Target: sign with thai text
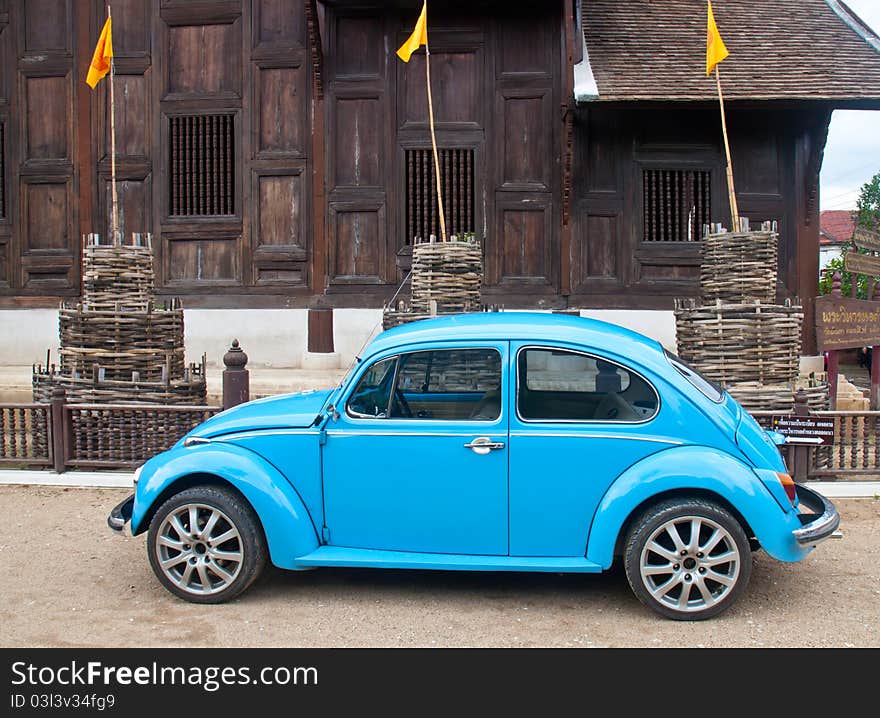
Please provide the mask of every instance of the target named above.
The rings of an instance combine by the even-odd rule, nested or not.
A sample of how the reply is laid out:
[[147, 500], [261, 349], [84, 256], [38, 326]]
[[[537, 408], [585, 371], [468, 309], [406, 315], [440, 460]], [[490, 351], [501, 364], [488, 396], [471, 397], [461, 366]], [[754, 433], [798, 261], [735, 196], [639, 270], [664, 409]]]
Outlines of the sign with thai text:
[[880, 345], [880, 302], [828, 296], [817, 297], [815, 303], [817, 343], [821, 351], [855, 348]]
[[829, 417], [802, 416], [792, 415], [773, 415], [771, 419], [771, 429], [787, 437], [787, 442], [793, 444], [830, 445], [834, 443], [834, 419]]
[[847, 271], [857, 274], [868, 275], [874, 277], [880, 277], [880, 257], [858, 253], [859, 252], [850, 251], [845, 254], [844, 266]]
[[870, 230], [863, 228], [857, 228], [854, 233], [853, 237], [853, 241], [856, 246], [862, 249], [870, 251], [876, 251], [880, 252], [880, 232]]

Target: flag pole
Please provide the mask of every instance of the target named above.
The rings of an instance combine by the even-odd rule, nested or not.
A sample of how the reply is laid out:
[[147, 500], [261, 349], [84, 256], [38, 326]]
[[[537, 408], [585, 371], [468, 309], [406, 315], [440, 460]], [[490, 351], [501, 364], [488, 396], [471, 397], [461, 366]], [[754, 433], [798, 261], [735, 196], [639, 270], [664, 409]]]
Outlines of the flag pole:
[[[115, 106], [114, 79], [115, 69], [114, 62], [115, 58], [111, 55], [110, 62], [110, 114], [111, 136], [111, 180], [112, 202], [112, 244], [116, 246], [119, 229], [118, 210], [118, 201], [116, 175], [116, 148], [115, 125]], [[111, 8], [108, 2], [107, 9], [108, 18], [111, 18]]]
[[441, 238], [443, 242], [447, 241], [445, 218], [442, 195], [439, 158], [436, 140], [430, 76], [430, 54], [427, 39], [427, 33], [425, 33], [426, 69], [426, 79], [430, 129], [432, 144], [435, 169], [436, 185], [440, 224], [441, 230]]
[[731, 156], [726, 122], [724, 102], [722, 92], [720, 78], [720, 71], [717, 63], [715, 67], [718, 94], [719, 98], [724, 142], [727, 164], [727, 180], [733, 232], [739, 232], [739, 216], [735, 193]]

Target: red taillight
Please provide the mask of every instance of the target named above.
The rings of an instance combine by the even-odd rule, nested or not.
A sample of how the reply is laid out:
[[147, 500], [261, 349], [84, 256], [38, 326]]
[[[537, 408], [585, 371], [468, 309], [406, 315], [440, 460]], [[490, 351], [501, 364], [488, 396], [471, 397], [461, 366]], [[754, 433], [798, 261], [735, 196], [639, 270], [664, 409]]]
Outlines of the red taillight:
[[786, 493], [793, 506], [796, 504], [796, 485], [791, 476], [785, 473], [777, 473], [775, 474], [780, 481]]

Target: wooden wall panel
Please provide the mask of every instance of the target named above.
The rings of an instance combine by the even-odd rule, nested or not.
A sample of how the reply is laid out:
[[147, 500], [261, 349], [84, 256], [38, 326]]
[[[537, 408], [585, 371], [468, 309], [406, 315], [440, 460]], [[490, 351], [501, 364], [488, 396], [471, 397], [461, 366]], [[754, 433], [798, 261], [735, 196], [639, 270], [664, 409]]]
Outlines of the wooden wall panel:
[[553, 52], [555, 44], [552, 32], [556, 27], [553, 23], [537, 20], [533, 13], [519, 11], [513, 9], [505, 14], [504, 22], [499, 25], [498, 40], [499, 48], [496, 61], [496, 71], [499, 75], [519, 73], [536, 73], [546, 75], [552, 73], [554, 66]]
[[[123, 74], [117, 73], [114, 78], [116, 101], [115, 109], [116, 145], [117, 158], [138, 158], [144, 160], [151, 155], [152, 109], [150, 103], [150, 74]], [[104, 127], [103, 138], [102, 159], [109, 160], [111, 143], [110, 124], [106, 119], [101, 121]], [[109, 83], [103, 101], [104, 118], [109, 118], [110, 108]]]
[[[442, 130], [445, 123], [480, 123], [482, 114], [480, 104], [486, 101], [480, 96], [483, 53], [476, 49], [458, 51], [431, 51], [432, 94], [436, 126]], [[402, 95], [402, 124], [418, 124], [428, 126], [428, 106], [425, 85], [425, 54], [412, 54], [410, 61], [400, 68], [403, 80]]]
[[69, 219], [70, 207], [70, 185], [66, 182], [28, 182], [24, 187], [24, 198], [23, 213], [26, 232], [23, 254], [45, 252], [63, 252], [68, 250], [71, 231]]
[[24, 31], [24, 49], [26, 53], [35, 53], [48, 52], [67, 53], [71, 52], [73, 36], [72, 27], [72, 0], [28, 0], [22, 4]]
[[384, 24], [380, 17], [360, 15], [351, 16], [344, 15], [336, 17], [333, 44], [336, 79], [358, 80], [369, 79], [381, 79], [385, 64], [383, 56], [386, 50], [384, 31]]
[[24, 160], [68, 160], [71, 156], [72, 136], [70, 86], [70, 76], [29, 76], [24, 78], [24, 91], [25, 113], [23, 117], [25, 137], [24, 148]]
[[231, 285], [239, 283], [241, 276], [241, 269], [239, 255], [239, 241], [237, 237], [225, 237], [218, 233], [209, 239], [189, 238], [174, 236], [167, 236], [165, 272], [169, 285], [188, 285], [195, 281], [207, 284]]
[[503, 159], [502, 187], [521, 190], [550, 191], [556, 157], [550, 150], [551, 133], [547, 131], [547, 120], [550, 115], [550, 89], [534, 92], [522, 91], [502, 94], [502, 113], [504, 130], [500, 155]]
[[335, 161], [331, 168], [331, 182], [334, 187], [377, 187], [384, 184], [383, 167], [384, 154], [382, 141], [384, 121], [383, 104], [379, 96], [372, 97], [343, 97], [336, 100], [333, 114], [334, 118], [333, 153]]
[[[130, 237], [131, 233], [145, 233], [153, 231], [152, 210], [152, 177], [148, 176], [142, 179], [117, 179], [117, 189], [119, 220], [120, 228], [126, 238]], [[112, 215], [112, 184], [109, 176], [102, 176], [101, 182], [103, 205], [103, 211], [101, 215], [109, 219]]]
[[[112, 29], [114, 54], [117, 61], [121, 58], [137, 56], [138, 57], [149, 55], [151, 50], [151, 30], [153, 6], [151, 0], [112, 0], [112, 11], [114, 20]], [[102, 25], [103, 19], [106, 15], [106, 2], [101, 0], [97, 4], [98, 16]], [[97, 27], [96, 34], [101, 29]]]
[[302, 120], [306, 115], [306, 101], [308, 94], [308, 70], [304, 67], [258, 67], [255, 80], [256, 96], [254, 119], [257, 124], [256, 135], [256, 152], [260, 158], [283, 157], [301, 157], [306, 155], [305, 147], [308, 127]]
[[252, 48], [267, 51], [305, 46], [305, 13], [303, 0], [252, 0]]
[[258, 224], [259, 234], [258, 248], [287, 247], [304, 247], [306, 213], [304, 203], [305, 198], [302, 173], [281, 176], [262, 175], [257, 178], [258, 187], [255, 196], [258, 202], [259, 220]]
[[378, 284], [384, 280], [385, 248], [385, 211], [382, 205], [366, 208], [360, 203], [331, 203], [329, 209], [330, 214], [331, 284]]
[[238, 20], [232, 23], [170, 26], [167, 31], [168, 40], [166, 86], [166, 96], [203, 95], [230, 95], [240, 97], [242, 56], [241, 47], [241, 24]]
[[5, 22], [0, 21], [0, 105], [5, 105], [9, 103], [10, 99], [10, 89], [12, 85], [12, 59], [13, 55], [12, 51], [13, 33]]
[[539, 200], [529, 196], [522, 198], [506, 198], [497, 202], [496, 228], [497, 241], [495, 263], [497, 267], [496, 274], [488, 279], [494, 284], [507, 284], [528, 286], [533, 290], [547, 291], [554, 285], [555, 279], [554, 253], [552, 243], [552, 200], [548, 195]]

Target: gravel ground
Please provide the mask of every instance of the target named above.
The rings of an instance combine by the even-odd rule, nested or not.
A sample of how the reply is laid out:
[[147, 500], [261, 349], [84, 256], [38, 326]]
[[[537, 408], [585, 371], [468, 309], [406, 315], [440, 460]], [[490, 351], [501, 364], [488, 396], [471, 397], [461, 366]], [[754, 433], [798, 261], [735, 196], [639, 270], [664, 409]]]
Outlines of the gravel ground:
[[759, 551], [748, 591], [726, 614], [704, 623], [680, 623], [657, 618], [636, 600], [619, 568], [603, 575], [514, 574], [326, 569], [301, 573], [271, 569], [235, 603], [216, 606], [195, 606], [174, 598], [154, 579], [145, 554], [145, 537], [115, 536], [104, 523], [110, 508], [127, 494], [125, 490], [0, 486], [0, 647], [378, 647], [383, 646], [598, 647], [880, 647], [880, 499], [837, 499], [845, 539], [826, 542], [799, 564], [781, 564]]

